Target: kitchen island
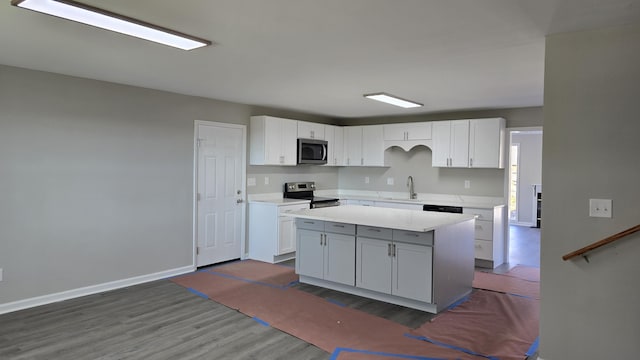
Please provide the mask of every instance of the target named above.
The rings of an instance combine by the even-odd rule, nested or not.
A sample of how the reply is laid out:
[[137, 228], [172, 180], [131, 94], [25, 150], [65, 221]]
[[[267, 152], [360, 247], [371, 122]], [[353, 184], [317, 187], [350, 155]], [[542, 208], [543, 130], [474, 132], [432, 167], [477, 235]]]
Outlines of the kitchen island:
[[297, 247], [296, 270], [302, 282], [434, 313], [442, 311], [471, 292], [474, 270], [474, 216], [465, 214], [437, 213], [400, 209], [354, 206], [342, 206], [299, 210], [285, 215], [296, 218], [296, 235]]

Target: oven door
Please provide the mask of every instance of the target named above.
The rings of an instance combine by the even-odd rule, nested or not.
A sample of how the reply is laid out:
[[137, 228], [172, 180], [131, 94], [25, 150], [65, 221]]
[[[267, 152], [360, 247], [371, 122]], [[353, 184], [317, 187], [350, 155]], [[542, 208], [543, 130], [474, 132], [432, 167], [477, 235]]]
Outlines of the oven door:
[[299, 138], [297, 147], [298, 155], [297, 164], [317, 164], [321, 165], [327, 163], [327, 141], [323, 140], [309, 139], [305, 139]]

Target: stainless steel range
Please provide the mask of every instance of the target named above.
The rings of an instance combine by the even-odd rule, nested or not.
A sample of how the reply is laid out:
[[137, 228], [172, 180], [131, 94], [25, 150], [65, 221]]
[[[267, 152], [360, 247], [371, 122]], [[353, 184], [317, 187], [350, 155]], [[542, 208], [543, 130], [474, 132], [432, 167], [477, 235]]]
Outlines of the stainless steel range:
[[340, 205], [339, 199], [314, 196], [314, 191], [316, 190], [314, 182], [290, 182], [284, 184], [284, 191], [283, 196], [284, 198], [299, 199], [310, 200], [310, 208], [319, 208], [323, 207], [336, 206]]

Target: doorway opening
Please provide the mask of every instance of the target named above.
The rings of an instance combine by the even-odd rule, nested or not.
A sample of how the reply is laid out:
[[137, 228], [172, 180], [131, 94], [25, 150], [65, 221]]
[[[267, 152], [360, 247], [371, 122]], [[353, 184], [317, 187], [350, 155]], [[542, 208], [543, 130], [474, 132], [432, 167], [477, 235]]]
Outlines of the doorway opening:
[[540, 266], [540, 224], [539, 220], [540, 208], [541, 179], [542, 159], [542, 128], [536, 127], [534, 128], [514, 128], [508, 129], [509, 153], [507, 159], [509, 159], [508, 169], [505, 173], [505, 196], [507, 200], [508, 213], [507, 246], [508, 262], [511, 266], [519, 264], [533, 266]]

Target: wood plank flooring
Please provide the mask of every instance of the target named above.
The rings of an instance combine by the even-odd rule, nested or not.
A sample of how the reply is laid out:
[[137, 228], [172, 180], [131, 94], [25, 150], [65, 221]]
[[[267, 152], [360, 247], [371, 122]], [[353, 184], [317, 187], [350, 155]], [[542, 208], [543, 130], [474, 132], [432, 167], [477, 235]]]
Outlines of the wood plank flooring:
[[163, 280], [7, 314], [0, 315], [0, 360], [55, 359], [248, 359], [329, 359], [330, 354], [297, 338], [270, 327], [263, 326], [247, 316], [213, 301], [202, 298], [167, 280]]

